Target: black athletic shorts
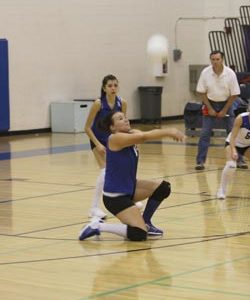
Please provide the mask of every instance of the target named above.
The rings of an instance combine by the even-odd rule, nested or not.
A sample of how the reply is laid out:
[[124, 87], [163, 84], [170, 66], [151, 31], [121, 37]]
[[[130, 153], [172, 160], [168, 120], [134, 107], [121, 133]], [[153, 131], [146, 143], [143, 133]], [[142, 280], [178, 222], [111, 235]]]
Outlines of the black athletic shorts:
[[122, 211], [130, 207], [135, 205], [133, 199], [132, 201], [132, 196], [128, 195], [124, 195], [115, 197], [111, 197], [104, 195], [103, 196], [103, 201], [106, 208], [106, 209], [114, 215], [116, 215]]
[[[92, 141], [93, 140], [90, 140], [90, 145], [92, 151], [96, 146]], [[102, 145], [106, 147], [106, 142], [100, 140], [100, 142]]]
[[[236, 145], [236, 149], [239, 154], [244, 155], [244, 153], [248, 150], [246, 149], [250, 148], [250, 146], [242, 147], [237, 147]], [[227, 142], [225, 142], [225, 143], [225, 147], [229, 145], [231, 144]]]

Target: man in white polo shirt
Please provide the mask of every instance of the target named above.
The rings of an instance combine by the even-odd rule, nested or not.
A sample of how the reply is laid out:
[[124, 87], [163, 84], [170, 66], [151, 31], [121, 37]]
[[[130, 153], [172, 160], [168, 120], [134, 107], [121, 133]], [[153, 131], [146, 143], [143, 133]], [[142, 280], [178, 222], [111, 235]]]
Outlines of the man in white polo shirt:
[[225, 126], [228, 134], [230, 132], [233, 126], [234, 116], [232, 105], [234, 101], [240, 93], [239, 85], [235, 74], [233, 70], [223, 64], [224, 53], [220, 51], [212, 51], [210, 57], [211, 65], [203, 69], [198, 82], [196, 91], [202, 96], [203, 106], [203, 121], [201, 134], [198, 145], [198, 153], [196, 159], [196, 170], [204, 170], [208, 150], [210, 143], [210, 138], [215, 124], [216, 118], [224, 118], [226, 115], [225, 122]]

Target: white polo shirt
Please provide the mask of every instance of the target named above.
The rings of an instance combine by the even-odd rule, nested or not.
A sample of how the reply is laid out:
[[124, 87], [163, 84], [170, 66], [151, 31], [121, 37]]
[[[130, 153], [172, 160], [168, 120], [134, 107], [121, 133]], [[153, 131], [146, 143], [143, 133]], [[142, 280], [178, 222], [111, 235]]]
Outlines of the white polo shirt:
[[236, 75], [234, 71], [228, 67], [224, 65], [223, 68], [223, 72], [218, 76], [213, 70], [212, 66], [208, 66], [202, 70], [197, 86], [196, 91], [200, 93], [206, 93], [208, 98], [213, 101], [218, 102], [226, 101], [230, 96], [235, 95], [240, 95], [240, 90]]

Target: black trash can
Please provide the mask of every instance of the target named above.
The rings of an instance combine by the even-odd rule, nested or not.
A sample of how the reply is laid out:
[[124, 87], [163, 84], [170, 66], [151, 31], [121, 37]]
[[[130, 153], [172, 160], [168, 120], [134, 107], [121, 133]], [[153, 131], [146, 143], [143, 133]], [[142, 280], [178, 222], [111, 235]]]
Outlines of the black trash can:
[[161, 122], [161, 98], [163, 87], [161, 86], [139, 86], [140, 102], [141, 116], [142, 122], [152, 122], [157, 123]]

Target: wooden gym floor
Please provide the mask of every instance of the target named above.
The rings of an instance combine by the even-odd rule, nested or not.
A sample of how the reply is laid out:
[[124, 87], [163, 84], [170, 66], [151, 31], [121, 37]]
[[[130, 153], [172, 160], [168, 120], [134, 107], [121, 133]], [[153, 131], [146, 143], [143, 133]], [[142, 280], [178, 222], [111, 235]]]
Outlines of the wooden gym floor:
[[[172, 185], [172, 194], [161, 206], [153, 218], [154, 223], [166, 232], [162, 238], [139, 242], [130, 242], [111, 234], [103, 233], [98, 241], [94, 237], [82, 242], [78, 242], [78, 232], [88, 221], [87, 214], [90, 204], [98, 171], [85, 134], [41, 134], [35, 135], [0, 137], [0, 300], [73, 300], [96, 299], [121, 300], [210, 299], [250, 299], [250, 244], [249, 231], [250, 197], [249, 170], [237, 170], [226, 200], [217, 200], [215, 196], [224, 162], [224, 138], [213, 137], [206, 170], [199, 172], [194, 170], [197, 147], [197, 137], [188, 137], [185, 144], [178, 144], [170, 140], [148, 143], [140, 146], [140, 159], [138, 177], [146, 179], [160, 178], [170, 181]], [[182, 122], [167, 122], [160, 126], [173, 125], [185, 130]], [[107, 222], [116, 222], [115, 218], [109, 215]], [[149, 129], [153, 125], [145, 125], [139, 127]]]

